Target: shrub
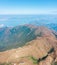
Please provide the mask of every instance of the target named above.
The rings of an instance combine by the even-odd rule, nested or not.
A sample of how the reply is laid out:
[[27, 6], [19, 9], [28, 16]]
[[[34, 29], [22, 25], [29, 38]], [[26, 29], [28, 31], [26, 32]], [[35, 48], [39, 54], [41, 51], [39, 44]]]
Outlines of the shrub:
[[38, 64], [38, 59], [37, 59], [32, 56], [28, 57], [33, 61], [34, 64]]
[[0, 63], [0, 65], [13, 65], [10, 63]]
[[57, 62], [55, 62], [54, 65], [57, 65]]

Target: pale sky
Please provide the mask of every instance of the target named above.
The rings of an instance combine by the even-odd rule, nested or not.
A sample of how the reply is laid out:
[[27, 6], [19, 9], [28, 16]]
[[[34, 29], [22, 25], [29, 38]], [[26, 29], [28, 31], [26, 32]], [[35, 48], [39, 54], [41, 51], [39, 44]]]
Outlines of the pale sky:
[[57, 14], [57, 0], [0, 0], [0, 14]]

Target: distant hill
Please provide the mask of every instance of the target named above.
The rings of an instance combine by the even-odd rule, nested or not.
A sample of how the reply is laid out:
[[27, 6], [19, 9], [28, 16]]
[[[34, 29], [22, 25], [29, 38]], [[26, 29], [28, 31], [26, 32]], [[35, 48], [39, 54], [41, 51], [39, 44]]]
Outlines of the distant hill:
[[52, 23], [44, 25], [51, 29], [57, 32], [57, 24], [55, 23]]
[[53, 30], [56, 31], [57, 31], [57, 23], [52, 22], [54, 23], [51, 22], [53, 21], [49, 21], [49, 24], [47, 20], [46, 21], [44, 20], [38, 20], [40, 21], [35, 20], [35, 21], [28, 23], [30, 24], [38, 26], [43, 26], [48, 27], [48, 28]]

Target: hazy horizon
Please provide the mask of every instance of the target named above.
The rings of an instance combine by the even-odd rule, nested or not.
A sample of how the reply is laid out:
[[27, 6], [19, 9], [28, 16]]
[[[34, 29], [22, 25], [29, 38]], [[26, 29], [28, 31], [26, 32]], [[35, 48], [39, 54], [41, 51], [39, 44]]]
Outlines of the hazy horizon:
[[56, 23], [57, 25], [57, 15], [0, 15], [0, 27], [7, 26], [15, 26], [27, 24], [31, 24], [35, 23], [40, 24], [38, 23], [45, 24]]

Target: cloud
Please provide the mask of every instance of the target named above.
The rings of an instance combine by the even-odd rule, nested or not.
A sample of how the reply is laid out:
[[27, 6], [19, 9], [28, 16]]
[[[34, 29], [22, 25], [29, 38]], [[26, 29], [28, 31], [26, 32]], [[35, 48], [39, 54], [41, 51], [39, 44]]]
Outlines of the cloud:
[[0, 24], [0, 28], [4, 27], [5, 25], [4, 24]]

